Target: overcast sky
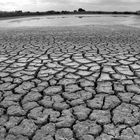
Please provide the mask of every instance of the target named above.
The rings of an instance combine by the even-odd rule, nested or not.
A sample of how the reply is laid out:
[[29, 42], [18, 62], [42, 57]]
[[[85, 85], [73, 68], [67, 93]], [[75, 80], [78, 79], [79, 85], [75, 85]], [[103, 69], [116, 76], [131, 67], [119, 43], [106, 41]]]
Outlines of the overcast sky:
[[15, 10], [32, 11], [40, 11], [57, 10], [72, 10], [80, 8], [83, 8], [87, 10], [100, 10], [113, 11], [117, 10], [118, 11], [135, 11], [140, 10], [140, 0], [0, 0], [0, 10], [8, 11]]

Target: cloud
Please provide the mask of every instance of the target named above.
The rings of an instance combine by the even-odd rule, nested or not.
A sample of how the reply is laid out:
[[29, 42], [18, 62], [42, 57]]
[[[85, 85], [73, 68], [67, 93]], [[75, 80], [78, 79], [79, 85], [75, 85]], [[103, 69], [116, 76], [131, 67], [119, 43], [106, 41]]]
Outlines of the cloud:
[[72, 10], [77, 9], [80, 7], [84, 8], [87, 10], [122, 10], [120, 11], [127, 10], [135, 10], [133, 11], [139, 10], [140, 0], [0, 0], [0, 9], [3, 10], [20, 10], [20, 9], [24, 11], [29, 11], [27, 10], [35, 11], [39, 11], [56, 10]]

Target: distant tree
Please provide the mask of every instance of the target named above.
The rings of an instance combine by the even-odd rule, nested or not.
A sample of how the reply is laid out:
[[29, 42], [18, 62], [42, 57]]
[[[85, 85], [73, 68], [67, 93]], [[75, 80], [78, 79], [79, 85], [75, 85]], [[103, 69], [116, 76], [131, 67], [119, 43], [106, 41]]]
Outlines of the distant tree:
[[22, 15], [23, 12], [21, 10], [13, 12], [16, 13], [14, 14], [19, 16]]
[[36, 15], [39, 15], [41, 13], [38, 11], [34, 13], [38, 14]]
[[72, 11], [75, 13], [77, 13], [77, 10]]
[[85, 10], [81, 8], [80, 9], [79, 7], [78, 12], [85, 12]]
[[71, 12], [67, 11], [61, 11], [61, 14], [69, 14]]
[[140, 15], [140, 11], [136, 11], [136, 14]]
[[20, 9], [19, 11], [15, 11], [15, 13], [22, 14], [22, 11]]
[[117, 11], [113, 11], [113, 14], [117, 14], [118, 12]]
[[50, 15], [59, 14], [59, 12], [52, 10], [48, 11], [45, 12], [45, 13]]

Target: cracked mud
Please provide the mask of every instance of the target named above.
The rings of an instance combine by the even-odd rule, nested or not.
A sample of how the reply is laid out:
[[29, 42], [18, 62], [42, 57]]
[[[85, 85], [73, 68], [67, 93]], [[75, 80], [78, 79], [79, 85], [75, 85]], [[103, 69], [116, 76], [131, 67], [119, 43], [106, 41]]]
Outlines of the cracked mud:
[[0, 140], [140, 140], [140, 30], [132, 28], [123, 27], [66, 27], [68, 28], [42, 29], [29, 29], [31, 30], [22, 29], [2, 30], [0, 33]]

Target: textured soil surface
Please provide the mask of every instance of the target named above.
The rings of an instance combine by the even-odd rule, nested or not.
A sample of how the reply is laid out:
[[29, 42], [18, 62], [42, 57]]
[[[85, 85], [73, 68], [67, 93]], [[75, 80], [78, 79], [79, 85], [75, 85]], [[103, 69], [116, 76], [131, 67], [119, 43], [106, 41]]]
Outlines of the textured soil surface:
[[13, 29], [0, 31], [0, 140], [140, 140], [140, 29], [124, 27], [78, 27], [39, 29]]

